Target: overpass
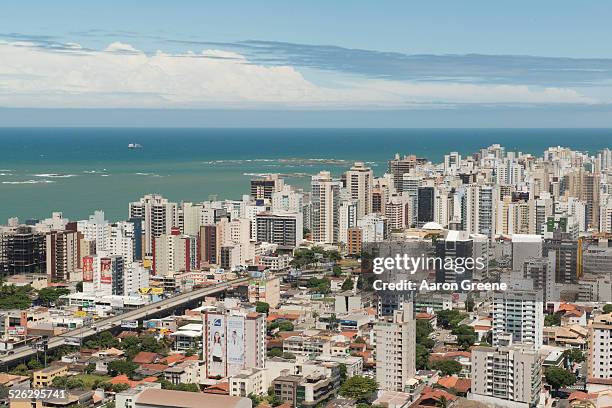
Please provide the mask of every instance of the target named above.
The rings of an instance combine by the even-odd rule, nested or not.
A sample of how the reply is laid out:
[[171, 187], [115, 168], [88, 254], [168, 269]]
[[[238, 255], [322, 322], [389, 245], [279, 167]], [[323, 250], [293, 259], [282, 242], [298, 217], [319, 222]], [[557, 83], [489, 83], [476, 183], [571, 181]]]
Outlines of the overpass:
[[[185, 293], [157, 302], [149, 304], [145, 306], [119, 315], [97, 320], [92, 326], [75, 329], [54, 337], [50, 337], [47, 342], [47, 349], [53, 349], [67, 344], [67, 340], [77, 338], [84, 339], [102, 331], [109, 330], [120, 326], [123, 320], [142, 320], [150, 316], [162, 313], [195, 301], [212, 294], [220, 292], [241, 283], [246, 282], [252, 278], [242, 278], [210, 286]], [[0, 368], [4, 370], [6, 367], [14, 365], [35, 355], [38, 352], [29, 345], [13, 350], [8, 355], [4, 355], [0, 360]]]

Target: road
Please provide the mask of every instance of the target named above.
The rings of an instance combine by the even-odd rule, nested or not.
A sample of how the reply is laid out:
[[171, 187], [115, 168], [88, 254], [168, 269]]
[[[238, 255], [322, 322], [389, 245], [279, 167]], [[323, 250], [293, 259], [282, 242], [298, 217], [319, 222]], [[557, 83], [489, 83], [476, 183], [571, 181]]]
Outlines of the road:
[[[111, 329], [120, 326], [122, 320], [141, 320], [147, 317], [182, 305], [229, 288], [237, 284], [248, 281], [251, 278], [242, 278], [227, 282], [218, 284], [178, 295], [143, 307], [123, 314], [95, 321], [94, 326], [76, 329], [48, 339], [48, 349], [56, 348], [65, 344], [67, 338], [86, 338], [94, 335], [99, 332]], [[35, 355], [36, 351], [29, 345], [14, 350], [13, 354], [3, 356], [0, 360], [0, 367], [4, 367], [9, 366], [16, 362], [24, 360], [31, 356]]]

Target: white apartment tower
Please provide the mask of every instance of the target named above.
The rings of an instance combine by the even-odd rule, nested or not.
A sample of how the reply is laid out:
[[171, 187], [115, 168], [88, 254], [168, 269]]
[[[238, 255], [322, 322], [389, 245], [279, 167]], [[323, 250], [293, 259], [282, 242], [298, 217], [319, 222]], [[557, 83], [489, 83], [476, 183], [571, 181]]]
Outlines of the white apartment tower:
[[127, 264], [131, 263], [134, 259], [134, 224], [130, 222], [118, 222], [114, 224], [110, 224], [108, 228], [107, 249], [111, 255], [119, 255], [123, 257], [125, 263]]
[[531, 344], [536, 350], [540, 349], [543, 343], [543, 330], [544, 320], [542, 294], [540, 291], [532, 290], [521, 290], [509, 289], [505, 291], [495, 293], [493, 299], [493, 345], [497, 346], [503, 343], [504, 335], [512, 334], [512, 341], [518, 343]]
[[312, 235], [314, 243], [334, 243], [338, 242], [339, 236], [339, 221], [338, 212], [340, 205], [340, 192], [341, 184], [339, 181], [332, 179], [330, 172], [323, 171], [312, 177], [312, 191], [311, 195], [312, 209], [311, 219], [312, 229]]
[[538, 352], [532, 348], [524, 345], [510, 345], [501, 347], [476, 347], [472, 350], [471, 359], [471, 385], [472, 391], [469, 398], [483, 403], [488, 406], [523, 407], [527, 408], [536, 406], [539, 401], [542, 385], [542, 373], [541, 362]]
[[133, 202], [129, 204], [129, 212], [130, 218], [139, 217], [143, 220], [142, 224], [144, 235], [144, 250], [147, 255], [152, 253], [154, 239], [164, 234], [170, 233], [171, 228], [175, 226], [179, 226], [177, 204], [171, 202], [159, 195], [146, 195], [137, 202]]
[[372, 195], [373, 173], [371, 168], [365, 166], [364, 162], [356, 162], [346, 173], [346, 181], [348, 191], [352, 199], [358, 200], [358, 219], [361, 219], [372, 211]]

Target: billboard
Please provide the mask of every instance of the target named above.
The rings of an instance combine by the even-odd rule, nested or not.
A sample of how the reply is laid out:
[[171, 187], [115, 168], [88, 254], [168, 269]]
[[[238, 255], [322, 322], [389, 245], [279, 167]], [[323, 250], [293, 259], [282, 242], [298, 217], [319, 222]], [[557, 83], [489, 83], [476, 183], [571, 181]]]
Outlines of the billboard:
[[82, 345], [81, 338], [77, 337], [66, 337], [64, 340], [64, 344], [67, 345], [76, 346], [80, 346]]
[[112, 277], [111, 264], [112, 260], [109, 258], [102, 258], [100, 261], [100, 282], [106, 284], [110, 284], [112, 281]]
[[228, 316], [226, 325], [227, 329], [227, 375], [234, 375], [239, 373], [239, 371], [243, 369], [245, 364], [245, 320], [243, 316]]
[[93, 280], [93, 257], [89, 256], [85, 256], [82, 260], [83, 266], [83, 281], [88, 282], [92, 282]]
[[121, 323], [121, 327], [124, 328], [137, 329], [139, 326], [138, 320], [122, 320]]
[[208, 377], [226, 376], [226, 333], [225, 316], [220, 314], [207, 314], [207, 328], [206, 333], [207, 339], [206, 343], [207, 357], [207, 373]]

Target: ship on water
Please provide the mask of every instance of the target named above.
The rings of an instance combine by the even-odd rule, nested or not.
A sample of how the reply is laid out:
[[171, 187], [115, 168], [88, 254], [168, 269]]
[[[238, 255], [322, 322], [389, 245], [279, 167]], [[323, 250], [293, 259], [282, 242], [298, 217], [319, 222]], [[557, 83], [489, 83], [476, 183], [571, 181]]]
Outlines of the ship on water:
[[140, 144], [136, 143], [129, 143], [128, 145], [128, 149], [141, 149], [144, 147]]

